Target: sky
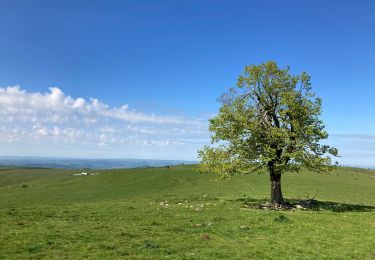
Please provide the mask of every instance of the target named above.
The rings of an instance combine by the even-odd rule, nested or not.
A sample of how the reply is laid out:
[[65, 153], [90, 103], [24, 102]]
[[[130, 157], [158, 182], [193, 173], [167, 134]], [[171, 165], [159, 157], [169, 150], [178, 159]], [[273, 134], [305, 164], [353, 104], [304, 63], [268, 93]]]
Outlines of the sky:
[[281, 68], [290, 65], [292, 73], [308, 72], [312, 78], [312, 88], [323, 100], [323, 119], [330, 136], [327, 142], [338, 148], [341, 155], [339, 162], [345, 165], [375, 166], [375, 15], [375, 1], [369, 1], [139, 1], [35, 1], [0, 0], [0, 156], [19, 155], [95, 158], [139, 158], [197, 160], [197, 149], [209, 143], [208, 119], [217, 113], [220, 105], [216, 99], [234, 85], [246, 65], [275, 60]]

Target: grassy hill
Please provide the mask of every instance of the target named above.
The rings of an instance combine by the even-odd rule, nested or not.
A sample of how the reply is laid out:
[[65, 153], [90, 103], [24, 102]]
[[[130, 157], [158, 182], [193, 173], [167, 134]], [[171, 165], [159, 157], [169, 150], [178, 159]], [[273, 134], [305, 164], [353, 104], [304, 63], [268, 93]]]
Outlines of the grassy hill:
[[148, 259], [166, 258], [177, 259], [227, 258], [238, 259], [375, 259], [375, 171], [346, 168], [340, 168], [328, 175], [307, 172], [287, 174], [282, 179], [284, 196], [288, 199], [297, 200], [317, 195], [318, 205], [316, 209], [279, 211], [262, 210], [246, 207], [249, 203], [267, 201], [269, 194], [269, 181], [267, 175], [238, 176], [226, 181], [218, 181], [214, 175], [196, 173], [193, 166], [176, 166], [169, 169], [161, 168], [96, 171], [97, 175], [73, 176], [80, 171], [54, 169], [0, 168], [0, 259], [44, 258], [53, 259], [103, 258]]

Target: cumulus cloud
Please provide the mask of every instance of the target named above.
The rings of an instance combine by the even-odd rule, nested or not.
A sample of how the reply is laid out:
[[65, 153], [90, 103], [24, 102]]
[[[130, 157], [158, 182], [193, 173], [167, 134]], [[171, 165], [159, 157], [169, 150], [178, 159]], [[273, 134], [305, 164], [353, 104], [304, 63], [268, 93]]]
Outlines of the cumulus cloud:
[[[69, 153], [69, 149], [84, 151], [90, 149], [96, 149], [100, 152], [105, 147], [112, 150], [117, 156], [128, 157], [135, 157], [131, 155], [146, 153], [151, 155], [155, 152], [160, 153], [175, 155], [174, 158], [181, 157], [174, 153], [178, 151], [185, 156], [189, 153], [189, 158], [195, 158], [195, 151], [203, 144], [208, 142], [207, 119], [191, 118], [180, 116], [165, 116], [143, 113], [130, 108], [126, 104], [119, 107], [113, 107], [95, 98], [85, 99], [81, 97], [75, 98], [64, 94], [62, 90], [56, 87], [50, 88], [48, 92], [29, 92], [16, 85], [4, 88], [0, 88], [0, 143], [5, 147], [12, 147], [32, 147], [36, 145], [42, 149], [48, 150], [52, 148], [66, 151], [62, 155]], [[2, 151], [2, 155], [6, 155], [7, 151]], [[104, 157], [110, 157], [107, 153]]]

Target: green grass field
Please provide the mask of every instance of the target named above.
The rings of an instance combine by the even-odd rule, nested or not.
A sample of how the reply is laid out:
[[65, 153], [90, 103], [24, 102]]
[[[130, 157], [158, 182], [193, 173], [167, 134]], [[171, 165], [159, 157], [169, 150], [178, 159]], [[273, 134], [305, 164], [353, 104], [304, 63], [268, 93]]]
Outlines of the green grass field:
[[99, 175], [73, 176], [77, 171], [49, 169], [12, 169], [0, 168], [0, 259], [80, 259], [84, 258], [99, 259], [303, 259], [375, 259], [375, 171], [345, 168], [340, 168], [328, 175], [307, 172], [284, 175], [282, 179], [284, 198], [296, 200], [311, 197], [318, 191], [317, 199], [319, 203], [317, 209], [303, 210], [298, 209], [279, 211], [254, 209], [246, 207], [247, 203], [267, 201], [269, 194], [269, 181], [267, 175], [238, 176], [226, 181], [219, 181], [212, 175], [196, 173], [193, 166], [176, 166], [169, 169], [161, 168], [99, 171]]

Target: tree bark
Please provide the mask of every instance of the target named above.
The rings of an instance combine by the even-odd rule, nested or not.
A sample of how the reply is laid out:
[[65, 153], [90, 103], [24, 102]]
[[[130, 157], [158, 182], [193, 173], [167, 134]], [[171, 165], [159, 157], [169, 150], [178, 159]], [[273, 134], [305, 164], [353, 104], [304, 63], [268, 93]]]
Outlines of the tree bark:
[[281, 188], [281, 175], [282, 174], [271, 171], [273, 172], [270, 172], [271, 190], [271, 198], [270, 202], [272, 206], [277, 207], [282, 206], [284, 205], [284, 201]]

